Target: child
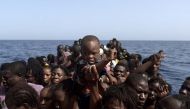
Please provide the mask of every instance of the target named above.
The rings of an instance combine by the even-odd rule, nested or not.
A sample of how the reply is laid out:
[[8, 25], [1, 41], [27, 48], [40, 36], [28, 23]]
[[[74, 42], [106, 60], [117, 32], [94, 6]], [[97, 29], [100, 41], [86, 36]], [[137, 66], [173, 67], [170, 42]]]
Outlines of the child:
[[51, 69], [51, 68], [47, 66], [48, 67], [43, 67], [43, 85], [46, 86], [51, 85], [52, 74]]
[[[80, 91], [78, 92], [79, 96], [79, 108], [84, 109], [90, 109], [88, 108], [93, 106], [92, 105], [96, 104], [96, 103], [100, 97], [98, 93], [97, 87], [97, 83], [99, 78], [99, 74], [104, 67], [114, 58], [114, 53], [110, 52], [106, 59], [99, 61], [100, 56], [99, 52], [100, 48], [100, 43], [99, 39], [95, 36], [91, 35], [88, 35], [84, 37], [81, 42], [81, 51], [82, 59], [77, 63], [75, 79], [80, 87], [81, 87]], [[90, 99], [93, 100], [90, 98], [90, 94], [92, 98], [96, 96], [96, 99], [92, 99], [95, 100], [90, 103]], [[94, 93], [94, 96], [93, 95]]]

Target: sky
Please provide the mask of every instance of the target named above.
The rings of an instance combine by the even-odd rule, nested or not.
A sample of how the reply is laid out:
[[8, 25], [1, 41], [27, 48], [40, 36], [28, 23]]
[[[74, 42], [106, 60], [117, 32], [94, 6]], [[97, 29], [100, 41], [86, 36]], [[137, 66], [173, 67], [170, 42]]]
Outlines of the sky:
[[190, 0], [0, 0], [0, 39], [3, 40], [75, 40], [81, 38], [86, 35], [90, 34], [95, 35], [102, 40], [108, 40], [114, 37], [120, 40], [190, 40]]

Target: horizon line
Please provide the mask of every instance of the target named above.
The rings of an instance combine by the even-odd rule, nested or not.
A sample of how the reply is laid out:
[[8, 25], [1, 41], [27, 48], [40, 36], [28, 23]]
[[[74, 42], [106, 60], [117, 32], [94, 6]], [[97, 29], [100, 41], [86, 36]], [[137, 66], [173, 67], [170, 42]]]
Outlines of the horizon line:
[[[0, 39], [0, 41], [73, 41], [76, 39]], [[142, 40], [144, 39], [140, 40], [134, 40], [128, 39], [130, 40], [122, 39], [118, 41], [190, 41], [190, 40], [170, 40], [166, 39], [168, 40], [164, 40], [160, 39], [162, 40], [155, 40], [157, 39], [152, 40], [154, 39], [148, 40]], [[100, 39], [100, 41], [108, 41], [112, 39], [112, 38], [108, 39]], [[117, 37], [116, 39], [118, 40]]]

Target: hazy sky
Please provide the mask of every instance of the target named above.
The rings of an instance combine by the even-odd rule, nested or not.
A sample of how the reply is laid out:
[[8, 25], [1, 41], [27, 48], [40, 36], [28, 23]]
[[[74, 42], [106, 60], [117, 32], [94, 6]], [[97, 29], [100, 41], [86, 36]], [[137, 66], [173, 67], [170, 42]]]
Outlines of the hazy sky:
[[113, 36], [121, 40], [190, 40], [190, 0], [0, 0], [0, 39], [44, 39], [49, 40], [53, 39], [57, 40], [62, 39], [77, 39], [84, 36], [84, 35], [91, 34], [98, 36], [101, 39], [111, 39]]

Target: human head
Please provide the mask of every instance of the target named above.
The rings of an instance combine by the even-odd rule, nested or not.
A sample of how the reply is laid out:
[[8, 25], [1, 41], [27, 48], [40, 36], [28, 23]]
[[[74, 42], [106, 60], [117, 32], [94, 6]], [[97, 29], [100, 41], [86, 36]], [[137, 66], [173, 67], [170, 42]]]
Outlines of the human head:
[[70, 52], [70, 46], [66, 45], [65, 46], [65, 50], [66, 52]]
[[72, 52], [74, 56], [79, 56], [81, 53], [81, 49], [80, 45], [73, 45], [72, 48]]
[[149, 83], [149, 94], [148, 99], [153, 101], [161, 99], [168, 95], [170, 92], [170, 87], [168, 83], [161, 78], [159, 77], [155, 77], [157, 78], [151, 78], [153, 79], [149, 80], [148, 85]]
[[16, 85], [9, 90], [6, 94], [5, 101], [8, 108], [9, 109], [38, 109], [39, 103], [38, 98], [39, 100], [39, 97], [36, 91], [30, 86], [25, 83], [20, 83]]
[[170, 95], [172, 96], [168, 96], [164, 98], [157, 102], [156, 107], [155, 105], [155, 109], [190, 109], [190, 102], [189, 97], [181, 95]]
[[52, 83], [55, 84], [59, 84], [60, 83], [67, 78], [68, 72], [67, 68], [61, 65], [56, 65], [52, 67]]
[[37, 59], [33, 58], [29, 58], [28, 60], [27, 71], [26, 76], [27, 82], [38, 84], [42, 84], [43, 82], [43, 69], [40, 63]]
[[63, 55], [64, 49], [65, 48], [64, 45], [61, 44], [57, 46], [57, 55], [58, 57]]
[[49, 65], [56, 63], [55, 62], [55, 56], [52, 54], [48, 54], [47, 58], [48, 60]]
[[40, 62], [41, 66], [49, 66], [48, 61], [48, 59], [44, 56], [39, 56], [41, 57], [36, 57], [36, 59]]
[[119, 84], [120, 84], [126, 81], [127, 78], [129, 74], [129, 71], [127, 70], [129, 70], [126, 64], [120, 63], [119, 63], [115, 66], [114, 70], [113, 74], [114, 72], [114, 77], [116, 77], [118, 85]]
[[69, 107], [68, 103], [70, 102], [71, 98], [73, 95], [73, 93], [72, 95], [73, 91], [75, 91], [73, 88], [73, 81], [70, 79], [65, 79], [67, 80], [63, 80], [63, 82], [59, 84], [57, 84], [54, 90], [53, 97], [55, 107], [59, 107], [59, 109], [69, 109]]
[[52, 84], [51, 83], [52, 76], [51, 67], [43, 67], [43, 80], [44, 84], [48, 85]]
[[8, 88], [13, 87], [15, 85], [20, 81], [24, 81], [25, 78], [24, 78], [26, 74], [26, 62], [24, 61], [16, 61], [11, 63], [10, 63], [8, 67], [10, 67], [5, 70], [4, 77], [3, 75], [5, 82], [4, 80], [4, 85]]
[[124, 88], [120, 85], [116, 86], [112, 86], [106, 90], [107, 91], [103, 93], [102, 98], [102, 105], [103, 109], [135, 109], [135, 107], [132, 101], [126, 92]]
[[53, 86], [47, 86], [43, 88], [40, 93], [40, 109], [53, 109], [53, 93], [54, 89], [53, 91]]
[[83, 38], [81, 42], [81, 51], [83, 59], [89, 64], [94, 64], [97, 60], [97, 59], [99, 56], [100, 42], [98, 38], [96, 36], [92, 35], [88, 35], [84, 37]]
[[126, 90], [130, 95], [134, 102], [136, 106], [136, 108], [141, 109], [143, 108], [141, 107], [143, 107], [146, 100], [148, 96], [149, 87], [148, 86], [148, 79], [145, 75], [144, 77], [144, 74], [138, 74], [132, 73], [134, 74], [130, 74], [125, 82], [125, 86]]
[[179, 91], [179, 93], [183, 95], [190, 96], [190, 77], [187, 77], [185, 81], [183, 83]]

